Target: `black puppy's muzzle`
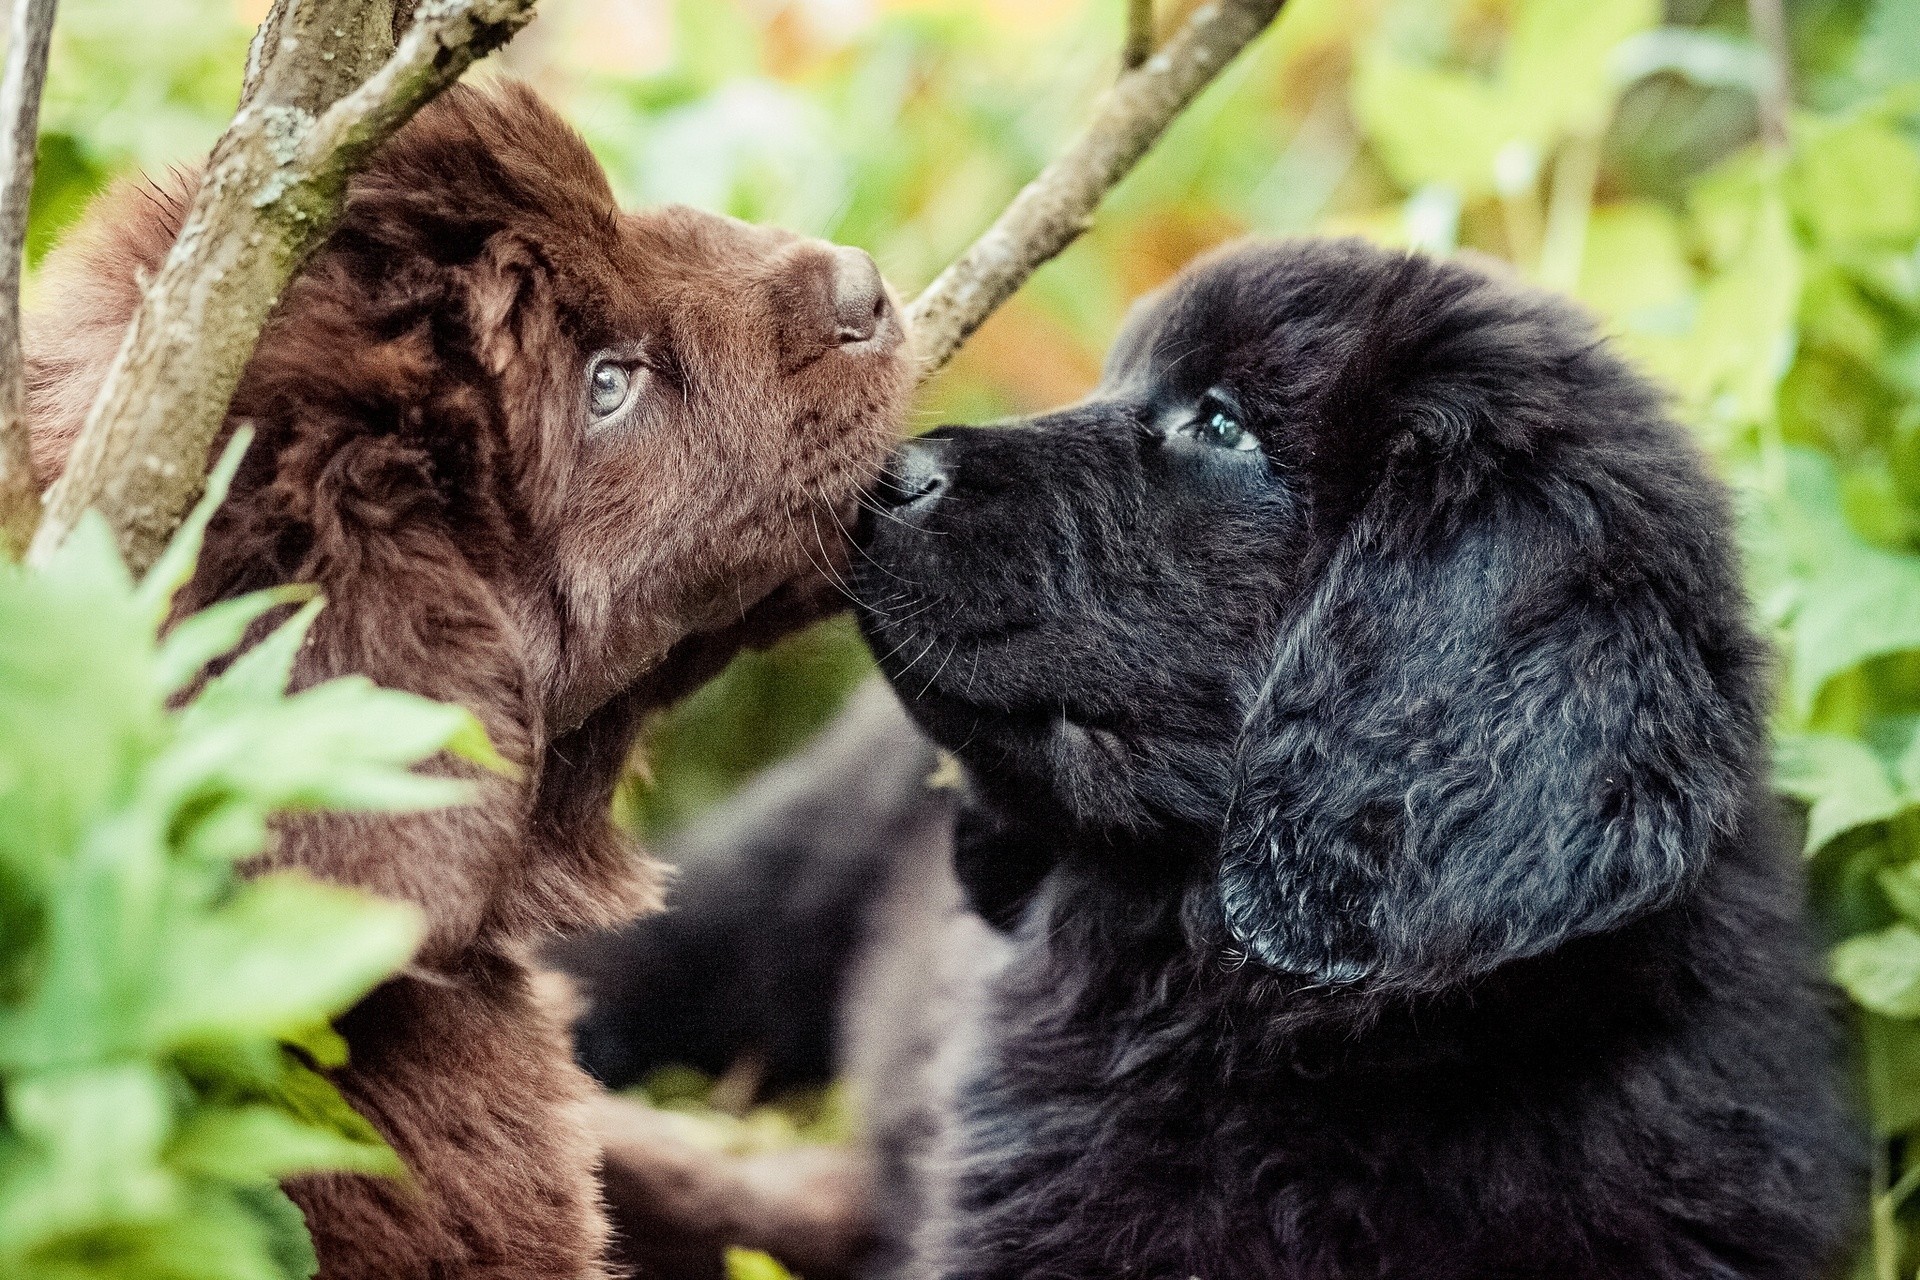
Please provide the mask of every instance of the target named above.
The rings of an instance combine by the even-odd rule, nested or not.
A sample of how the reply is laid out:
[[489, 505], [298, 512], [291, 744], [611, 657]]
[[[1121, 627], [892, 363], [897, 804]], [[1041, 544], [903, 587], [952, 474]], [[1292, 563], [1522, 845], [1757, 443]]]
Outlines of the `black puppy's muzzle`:
[[931, 507], [950, 486], [950, 479], [936, 445], [909, 441], [897, 451], [887, 465], [873, 491], [874, 499], [889, 513], [898, 516], [909, 516]]

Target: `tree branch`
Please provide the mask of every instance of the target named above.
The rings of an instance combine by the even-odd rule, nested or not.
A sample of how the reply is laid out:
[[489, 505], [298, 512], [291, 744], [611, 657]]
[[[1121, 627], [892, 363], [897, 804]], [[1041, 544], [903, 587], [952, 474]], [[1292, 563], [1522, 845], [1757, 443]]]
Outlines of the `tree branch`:
[[1127, 0], [1127, 24], [1122, 53], [1122, 66], [1124, 70], [1132, 70], [1144, 64], [1154, 51], [1155, 39], [1155, 0]]
[[56, 0], [15, 0], [0, 98], [0, 556], [14, 558], [25, 552], [40, 517], [39, 494], [30, 459], [25, 415], [19, 300], [23, 255], [35, 169], [38, 113], [43, 94]]
[[1098, 109], [1095, 119], [1067, 151], [1024, 188], [991, 227], [911, 303], [907, 309], [920, 356], [922, 381], [944, 366], [963, 343], [1037, 268], [1054, 257], [1085, 231], [1098, 204], [1151, 147], [1181, 110], [1249, 43], [1273, 21], [1285, 0], [1215, 0], [1199, 7], [1157, 54], [1119, 78]]
[[[201, 489], [207, 455], [262, 326], [288, 280], [335, 225], [351, 173], [418, 109], [531, 18], [534, 0], [419, 0], [412, 22], [384, 62], [368, 50], [384, 48], [393, 7], [347, 0], [278, 0], [254, 44], [240, 110], [216, 146], [175, 246], [144, 296], [48, 506], [28, 557], [37, 564], [49, 557], [89, 507], [104, 513], [129, 564], [137, 573], [151, 563]], [[355, 72], [377, 67], [356, 83]]]
[[[318, 113], [371, 76], [393, 52], [401, 32], [399, 25], [406, 0], [363, 0], [345, 5], [335, 0], [276, 0], [250, 43], [239, 108], [244, 111], [269, 84], [285, 103]], [[312, 61], [275, 67], [282, 53], [297, 56], [302, 45], [312, 49], [317, 43], [325, 47], [318, 65]]]
[[1757, 107], [1762, 142], [1771, 151], [1782, 151], [1788, 146], [1791, 109], [1792, 82], [1786, 23], [1782, 0], [1747, 0], [1751, 32], [1766, 53], [1770, 74], [1758, 92]]

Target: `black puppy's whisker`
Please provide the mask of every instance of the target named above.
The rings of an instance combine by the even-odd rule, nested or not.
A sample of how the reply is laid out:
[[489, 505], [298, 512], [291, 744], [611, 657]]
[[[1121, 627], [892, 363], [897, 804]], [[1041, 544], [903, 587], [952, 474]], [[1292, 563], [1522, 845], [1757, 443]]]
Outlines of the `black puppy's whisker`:
[[[884, 668], [885, 664], [891, 659], [899, 654], [905, 647], [921, 637], [909, 630], [896, 646], [881, 654], [876, 654], [876, 664]], [[899, 626], [899, 621], [889, 623], [890, 626]]]
[[919, 695], [923, 698], [927, 696], [938, 682], [939, 678], [960, 648], [960, 641], [956, 640], [949, 646], [946, 656], [935, 670], [932, 676], [925, 683]]
[[976, 644], [974, 649], [973, 658], [964, 695], [965, 698], [971, 698], [979, 672], [979, 666], [982, 648]]
[[895, 678], [898, 679], [903, 678], [912, 671], [917, 664], [932, 650], [937, 642], [937, 637], [930, 637], [919, 653], [902, 668]]

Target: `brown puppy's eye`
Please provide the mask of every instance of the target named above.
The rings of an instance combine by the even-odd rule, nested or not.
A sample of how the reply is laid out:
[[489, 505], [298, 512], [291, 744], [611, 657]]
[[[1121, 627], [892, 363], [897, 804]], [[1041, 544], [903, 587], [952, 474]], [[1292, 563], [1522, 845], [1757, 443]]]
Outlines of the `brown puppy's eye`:
[[590, 364], [588, 382], [589, 409], [592, 418], [597, 421], [613, 415], [627, 404], [642, 373], [636, 366], [607, 357], [598, 357]]

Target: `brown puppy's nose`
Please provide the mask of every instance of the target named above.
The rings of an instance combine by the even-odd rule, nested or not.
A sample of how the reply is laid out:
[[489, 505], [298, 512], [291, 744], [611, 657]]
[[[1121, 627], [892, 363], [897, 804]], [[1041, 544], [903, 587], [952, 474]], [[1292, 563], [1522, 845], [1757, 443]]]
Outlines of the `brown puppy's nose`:
[[871, 256], [863, 250], [842, 246], [834, 248], [832, 277], [834, 321], [837, 325], [833, 340], [842, 345], [866, 341], [873, 337], [887, 314], [890, 304], [882, 277]]

